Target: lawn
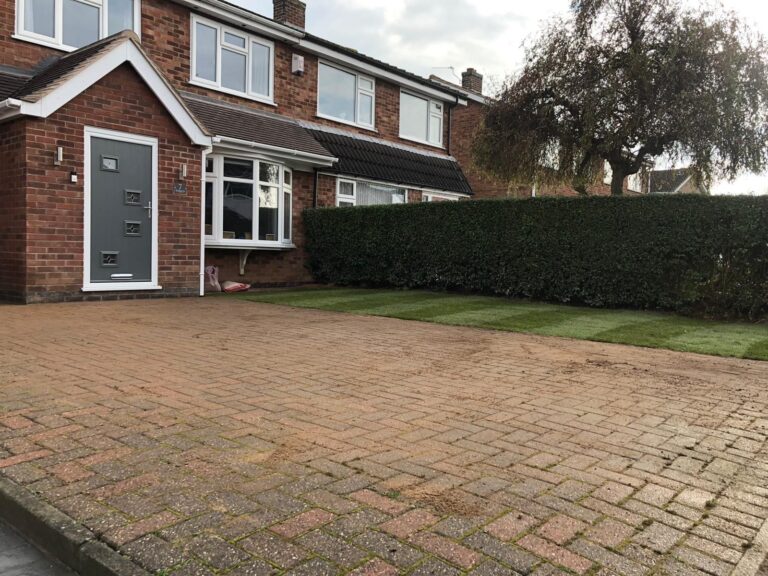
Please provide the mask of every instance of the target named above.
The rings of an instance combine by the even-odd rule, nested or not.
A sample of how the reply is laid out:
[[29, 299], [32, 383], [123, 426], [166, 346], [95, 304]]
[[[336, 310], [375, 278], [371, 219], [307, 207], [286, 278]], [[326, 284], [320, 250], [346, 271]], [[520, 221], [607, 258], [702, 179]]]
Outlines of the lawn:
[[305, 288], [239, 294], [238, 298], [264, 303], [438, 323], [579, 339], [768, 361], [768, 324], [733, 323], [694, 319], [671, 314], [623, 310], [604, 310], [533, 302], [494, 297], [431, 292], [336, 288]]

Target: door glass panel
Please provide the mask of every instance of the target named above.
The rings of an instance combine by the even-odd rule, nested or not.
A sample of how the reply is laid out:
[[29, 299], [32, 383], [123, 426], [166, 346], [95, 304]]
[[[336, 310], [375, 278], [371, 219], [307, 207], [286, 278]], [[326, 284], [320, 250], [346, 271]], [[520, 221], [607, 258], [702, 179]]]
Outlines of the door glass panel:
[[225, 88], [241, 92], [245, 92], [246, 86], [246, 55], [228, 50], [224, 49], [221, 51], [222, 57], [222, 70], [221, 85]]
[[213, 182], [205, 182], [205, 235], [209, 236], [213, 236], [213, 188], [214, 186]]
[[24, 4], [25, 9], [24, 14], [24, 27], [27, 31], [53, 38], [55, 34], [55, 26], [54, 19], [55, 7], [54, 0], [27, 0]]
[[279, 190], [277, 187], [265, 186], [260, 186], [259, 199], [259, 239], [267, 241], [278, 241], [278, 221], [279, 214], [278, 209], [279, 195]]
[[270, 80], [271, 56], [271, 48], [257, 43], [252, 43], [251, 54], [252, 63], [251, 78], [251, 89], [254, 93], [270, 97], [270, 90], [269, 86]]
[[99, 39], [100, 19], [100, 10], [98, 7], [73, 0], [63, 0], [63, 43], [68, 46], [79, 48], [92, 43]]
[[259, 180], [264, 183], [279, 184], [280, 167], [278, 165], [261, 162], [260, 165]]
[[217, 69], [217, 29], [200, 23], [196, 23], [195, 46], [195, 72], [197, 77], [203, 79], [215, 82]]
[[253, 185], [248, 183], [230, 182], [224, 182], [223, 203], [223, 239], [253, 240]]
[[253, 162], [249, 160], [244, 160], [228, 158], [225, 158], [224, 167], [224, 176], [227, 177], [252, 180], [254, 176]]
[[134, 0], [108, 0], [108, 35], [112, 35], [125, 30], [134, 30]]

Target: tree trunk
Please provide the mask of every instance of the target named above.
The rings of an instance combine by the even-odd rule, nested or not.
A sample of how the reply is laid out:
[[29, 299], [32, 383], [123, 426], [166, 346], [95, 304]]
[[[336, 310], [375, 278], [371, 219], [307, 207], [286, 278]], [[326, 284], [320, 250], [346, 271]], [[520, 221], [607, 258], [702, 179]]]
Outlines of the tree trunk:
[[626, 168], [622, 165], [615, 165], [611, 164], [612, 173], [611, 190], [611, 196], [622, 196], [624, 193], [624, 181], [626, 177]]

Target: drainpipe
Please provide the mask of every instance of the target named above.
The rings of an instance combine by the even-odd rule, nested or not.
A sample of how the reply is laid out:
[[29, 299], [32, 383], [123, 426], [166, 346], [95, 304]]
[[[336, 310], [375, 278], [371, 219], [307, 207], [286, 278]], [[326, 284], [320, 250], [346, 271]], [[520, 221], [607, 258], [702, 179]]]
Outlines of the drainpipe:
[[199, 296], [202, 297], [205, 295], [205, 229], [206, 195], [206, 167], [207, 155], [211, 153], [214, 148], [208, 147], [202, 150], [201, 181], [201, 203], [200, 246], [200, 269]]

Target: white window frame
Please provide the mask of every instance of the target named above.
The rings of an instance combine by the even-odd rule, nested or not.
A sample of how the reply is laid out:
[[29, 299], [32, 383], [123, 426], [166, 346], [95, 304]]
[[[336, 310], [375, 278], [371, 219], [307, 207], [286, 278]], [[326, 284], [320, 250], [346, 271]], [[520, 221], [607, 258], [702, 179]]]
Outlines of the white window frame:
[[[293, 240], [293, 185], [294, 177], [293, 170], [281, 165], [282, 183], [280, 190], [282, 205], [279, 212], [281, 232], [279, 238], [281, 242], [291, 244]], [[289, 232], [286, 237], [285, 222], [286, 210], [289, 217]], [[285, 174], [290, 174], [290, 184], [285, 183]], [[287, 204], [285, 199], [286, 193], [289, 198]]]
[[[335, 206], [340, 207], [342, 202], [352, 204], [352, 206], [357, 206], [358, 202], [357, 187], [358, 183], [364, 183], [374, 185], [393, 187], [404, 192], [404, 203], [409, 204], [409, 192], [408, 188], [389, 182], [385, 182], [363, 179], [354, 179], [341, 177], [336, 179], [336, 199]], [[353, 185], [353, 195], [349, 195], [341, 194], [341, 183], [348, 183]]]
[[[190, 71], [190, 84], [215, 90], [221, 92], [272, 105], [276, 105], [274, 99], [274, 88], [275, 44], [271, 41], [245, 32], [239, 29], [229, 27], [215, 21], [193, 14], [191, 18]], [[197, 43], [196, 32], [198, 23], [217, 30], [216, 69], [216, 80], [214, 81], [198, 77], [196, 69], [196, 55]], [[222, 86], [222, 53], [224, 49], [239, 53], [246, 57], [246, 90], [243, 92]], [[252, 44], [258, 44], [270, 49], [269, 70], [269, 95], [263, 95], [252, 91]], [[224, 39], [226, 33], [246, 39], [246, 49], [226, 43]]]
[[[342, 202], [346, 204], [350, 204], [353, 206], [357, 206], [357, 182], [353, 180], [338, 178], [336, 186], [336, 206], [340, 207]], [[352, 195], [342, 194], [341, 191], [341, 187], [342, 183], [351, 184], [353, 191]]]
[[[400, 94], [399, 131], [399, 137], [402, 139], [439, 148], [444, 148], [445, 112], [446, 106], [444, 102], [429, 97], [414, 91], [401, 89]], [[427, 102], [427, 115], [426, 138], [423, 140], [402, 134], [402, 121], [403, 105], [402, 107], [403, 94], [419, 99], [423, 100]], [[439, 119], [440, 124], [439, 137], [439, 142], [435, 142], [428, 140], [431, 133], [432, 124], [435, 119]], [[433, 105], [441, 105], [441, 110], [439, 114], [433, 111]]]
[[[317, 117], [344, 124], [355, 126], [373, 131], [376, 131], [376, 81], [374, 77], [359, 73], [354, 70], [323, 60], [318, 60], [317, 87], [317, 110], [316, 108]], [[320, 66], [327, 66], [354, 76], [355, 78], [355, 121], [349, 121], [327, 114], [323, 114], [320, 110]], [[359, 121], [360, 111], [361, 95], [366, 95], [372, 97], [372, 105], [371, 124], [366, 124]], [[371, 90], [366, 89], [361, 86], [361, 80], [368, 81], [373, 85]]]
[[[206, 173], [205, 182], [213, 182], [212, 223], [212, 234], [205, 236], [206, 247], [254, 249], [262, 248], [275, 250], [293, 248], [293, 239], [285, 239], [284, 223], [285, 211], [284, 192], [289, 192], [291, 197], [291, 207], [293, 202], [293, 171], [277, 161], [234, 153], [222, 152], [207, 155], [207, 159], [213, 159], [213, 173]], [[253, 184], [252, 239], [248, 240], [238, 239], [226, 239], [223, 235], [223, 194], [225, 181], [232, 181], [249, 183]], [[278, 188], [278, 227], [275, 241], [259, 240], [259, 193], [261, 185]], [[253, 180], [245, 180], [232, 177], [224, 177], [224, 158], [249, 161], [253, 162], [254, 171]], [[261, 183], [259, 179], [260, 169], [260, 163], [278, 165], [280, 174], [279, 183]], [[287, 189], [285, 183], [285, 172], [291, 172], [291, 186]], [[291, 232], [293, 237], [293, 215], [291, 210]]]
[[[72, 52], [79, 48], [63, 44], [63, 0], [54, 0], [54, 34], [53, 38], [25, 30], [24, 25], [25, 4], [27, 0], [16, 0], [16, 14], [14, 39], [26, 41], [67, 52]], [[99, 21], [100, 28], [98, 38], [103, 39], [108, 35], [108, 20], [109, 0], [76, 0], [84, 4], [98, 8], [100, 16]], [[133, 12], [134, 32], [141, 38], [141, 0], [133, 0]]]
[[454, 202], [460, 201], [461, 196], [447, 193], [431, 192], [423, 192], [422, 196], [423, 202], [433, 202], [437, 199], [445, 201], [449, 201]]

